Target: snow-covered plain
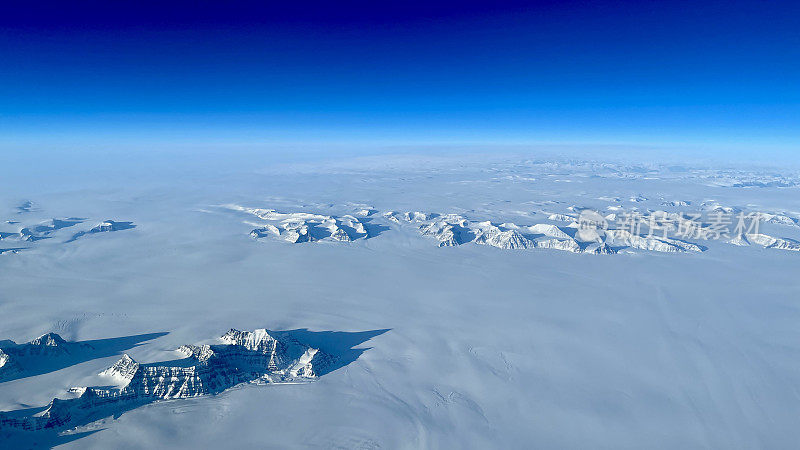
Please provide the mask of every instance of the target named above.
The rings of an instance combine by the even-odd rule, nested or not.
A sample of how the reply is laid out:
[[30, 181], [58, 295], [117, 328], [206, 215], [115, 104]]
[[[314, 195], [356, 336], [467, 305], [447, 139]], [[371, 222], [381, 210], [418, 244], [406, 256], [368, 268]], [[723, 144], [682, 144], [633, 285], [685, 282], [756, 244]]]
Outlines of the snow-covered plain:
[[[137, 167], [46, 178], [6, 176], [0, 200], [0, 339], [23, 344], [49, 332], [93, 348], [74, 347], [69, 356], [45, 359], [0, 378], [0, 409], [15, 417], [31, 415], [57, 398], [68, 399], [71, 387], [122, 385], [102, 373], [126, 354], [139, 363], [180, 360], [174, 350], [185, 344], [220, 344], [215, 338], [231, 330], [269, 330], [339, 359], [332, 369], [300, 383], [244, 382], [215, 393], [156, 401], [121, 409], [77, 428], [24, 432], [0, 425], [0, 439], [10, 444], [102, 448], [750, 448], [793, 448], [800, 437], [800, 252], [792, 251], [800, 237], [800, 173], [795, 171], [470, 156], [382, 157], [260, 166], [252, 162], [193, 170], [153, 170]], [[586, 207], [612, 219], [623, 213], [761, 212], [766, 220], [758, 233], [713, 240], [643, 241], [607, 229], [594, 234], [570, 226]]]

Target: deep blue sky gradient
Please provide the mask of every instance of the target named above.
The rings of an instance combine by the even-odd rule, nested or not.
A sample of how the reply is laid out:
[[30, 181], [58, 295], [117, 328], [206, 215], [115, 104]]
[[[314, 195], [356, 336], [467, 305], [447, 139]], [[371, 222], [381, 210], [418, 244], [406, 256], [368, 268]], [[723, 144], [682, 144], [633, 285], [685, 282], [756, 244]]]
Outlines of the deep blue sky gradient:
[[242, 145], [280, 143], [576, 143], [694, 146], [718, 149], [800, 151], [800, 2], [685, 1], [435, 2], [340, 2], [288, 4], [284, 2], [114, 2], [4, 2], [0, 8], [0, 150], [94, 146]]

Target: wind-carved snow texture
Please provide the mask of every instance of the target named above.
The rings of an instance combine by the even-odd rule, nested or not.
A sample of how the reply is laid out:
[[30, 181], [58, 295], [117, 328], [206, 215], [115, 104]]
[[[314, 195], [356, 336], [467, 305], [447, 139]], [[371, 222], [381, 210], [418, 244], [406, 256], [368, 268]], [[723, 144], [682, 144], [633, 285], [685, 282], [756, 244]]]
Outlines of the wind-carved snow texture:
[[[349, 242], [370, 237], [365, 220], [351, 215], [334, 216], [300, 212], [301, 213], [281, 213], [271, 209], [248, 208], [230, 204], [230, 209], [249, 213], [268, 223], [251, 231], [250, 235], [256, 238], [271, 237], [276, 237], [292, 243], [314, 242], [324, 240], [344, 242]], [[371, 215], [370, 210], [362, 210], [365, 215]]]
[[[195, 346], [186, 344], [176, 350], [184, 356], [181, 360], [150, 364], [139, 363], [126, 354], [118, 361], [100, 374], [111, 379], [122, 387], [79, 387], [70, 389], [73, 399], [54, 399], [42, 410], [34, 414], [21, 416], [12, 412], [0, 413], [0, 430], [4, 428], [27, 431], [58, 430], [84, 425], [112, 414], [117, 414], [143, 404], [166, 399], [176, 399], [215, 394], [242, 383], [278, 383], [311, 381], [334, 367], [337, 358], [302, 343], [286, 333], [272, 333], [262, 328], [251, 332], [232, 329], [221, 337], [219, 344]], [[43, 356], [66, 350], [70, 344], [52, 332], [26, 345], [22, 351], [39, 353]], [[0, 356], [1, 368], [9, 373], [19, 369], [10, 356], [3, 352]]]

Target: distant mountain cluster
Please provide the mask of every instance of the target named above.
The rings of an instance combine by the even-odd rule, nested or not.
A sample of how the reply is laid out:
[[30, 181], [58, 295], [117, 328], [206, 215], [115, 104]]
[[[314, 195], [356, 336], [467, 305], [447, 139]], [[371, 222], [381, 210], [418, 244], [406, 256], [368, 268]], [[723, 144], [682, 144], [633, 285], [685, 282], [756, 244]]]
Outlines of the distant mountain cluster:
[[[422, 236], [433, 238], [439, 247], [453, 247], [471, 243], [507, 250], [518, 249], [547, 249], [586, 254], [615, 254], [621, 251], [639, 250], [666, 253], [703, 252], [707, 247], [685, 238], [695, 237], [702, 240], [726, 238], [729, 243], [741, 246], [754, 245], [776, 249], [800, 251], [800, 243], [790, 238], [778, 238], [749, 229], [736, 230], [732, 219], [742, 209], [714, 204], [703, 204], [704, 212], [708, 214], [727, 215], [731, 230], [723, 230], [707, 219], [674, 212], [633, 209], [631, 214], [618, 207], [612, 207], [612, 212], [604, 215], [584, 208], [570, 207], [567, 212], [547, 214], [547, 222], [524, 225], [508, 222], [497, 223], [489, 220], [478, 221], [470, 220], [462, 214], [445, 214], [415, 211], [388, 211], [382, 214], [371, 208], [362, 208], [352, 214], [339, 216], [300, 212], [278, 212], [272, 209], [249, 208], [236, 205], [227, 205], [229, 209], [254, 215], [266, 223], [250, 232], [255, 239], [272, 238], [293, 243], [325, 241], [350, 242], [371, 238], [380, 233], [370, 233], [370, 228], [377, 225], [375, 218], [381, 218], [388, 226], [415, 227]], [[798, 220], [783, 214], [757, 213], [761, 222], [798, 228]], [[690, 200], [661, 201], [662, 206], [685, 207], [691, 205]], [[669, 236], [663, 223], [668, 220], [671, 231], [683, 232], [682, 237]], [[636, 216], [638, 223], [624, 223], [625, 215]], [[597, 218], [587, 224], [585, 217], [587, 210]], [[631, 197], [631, 202], [646, 202], [645, 196]], [[657, 222], [664, 229], [654, 229]]]
[[[673, 210], [691, 208], [694, 202], [687, 200], [662, 200], [654, 204], [673, 211], [668, 212], [661, 209], [623, 208], [621, 198], [604, 196], [597, 199], [618, 204], [606, 207], [610, 211], [603, 213], [571, 205], [566, 211], [546, 213], [546, 221], [532, 224], [519, 224], [511, 221], [473, 220], [464, 214], [411, 211], [387, 211], [383, 213], [368, 207], [355, 208], [350, 214], [336, 215], [307, 212], [279, 212], [273, 209], [253, 208], [236, 205], [225, 205], [226, 209], [245, 213], [259, 218], [262, 223], [249, 233], [257, 239], [269, 238], [294, 243], [323, 242], [352, 242], [373, 238], [394, 227], [415, 227], [422, 236], [433, 238], [439, 247], [453, 247], [471, 243], [507, 250], [518, 249], [545, 249], [588, 254], [613, 254], [638, 250], [668, 253], [703, 252], [707, 248], [696, 240], [717, 239], [721, 236], [711, 236], [713, 225]], [[0, 240], [19, 244], [0, 247], [0, 253], [13, 253], [32, 248], [39, 241], [58, 238], [65, 231], [87, 223], [88, 219], [77, 217], [51, 219], [27, 225], [18, 220], [5, 221], [13, 229], [0, 232]], [[773, 249], [800, 251], [800, 241], [787, 237], [779, 237], [757, 230], [732, 230], [730, 234], [722, 234], [726, 241], [737, 246], [753, 245]], [[91, 235], [132, 229], [137, 226], [129, 221], [104, 220], [96, 225], [72, 232], [61, 243], [69, 243]], [[766, 224], [798, 228], [798, 218], [783, 212], [758, 212], [759, 220]], [[737, 214], [743, 213], [743, 208], [725, 206], [712, 202], [703, 202], [698, 207], [706, 214], [727, 215], [730, 223]], [[669, 218], [674, 230], [693, 230], [697, 232], [675, 236], [652, 229], [652, 223]], [[25, 202], [17, 208], [19, 216], [36, 210], [33, 202]], [[592, 211], [603, 224], [593, 223], [587, 225], [582, 216], [586, 211]], [[642, 226], [623, 223], [623, 216], [636, 214]], [[633, 195], [628, 201], [640, 206], [650, 200], [642, 195]]]
[[240, 209], [254, 215], [262, 220], [270, 222], [266, 224], [261, 228], [254, 229], [250, 234], [254, 237], [259, 238], [273, 235], [293, 243], [309, 242], [327, 239], [335, 241], [348, 242], [369, 237], [369, 233], [366, 227], [367, 220], [350, 215], [345, 215], [337, 217], [324, 215], [305, 213], [299, 213], [285, 214], [266, 209], [254, 209], [242, 208]]
[[[118, 221], [107, 219], [88, 227], [84, 226], [92, 223], [89, 219], [81, 217], [52, 218], [32, 223], [26, 220], [27, 216], [40, 210], [30, 201], [25, 201], [16, 207], [18, 217], [5, 221], [5, 229], [0, 229], [0, 241], [16, 243], [17, 245], [11, 247], [5, 246], [0, 248], [0, 253], [13, 253], [32, 248], [40, 241], [61, 238], [63, 243], [73, 242], [83, 237], [101, 233], [113, 232], [131, 229], [137, 226], [131, 221]], [[60, 237], [72, 230], [74, 231], [66, 238]]]

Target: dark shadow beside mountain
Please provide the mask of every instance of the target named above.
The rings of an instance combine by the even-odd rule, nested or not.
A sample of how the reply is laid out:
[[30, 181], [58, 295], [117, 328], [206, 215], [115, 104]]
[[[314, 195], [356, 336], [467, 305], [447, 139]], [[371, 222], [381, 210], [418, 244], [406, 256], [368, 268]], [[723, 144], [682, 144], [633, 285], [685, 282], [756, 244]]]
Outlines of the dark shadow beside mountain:
[[3, 444], [3, 448], [14, 449], [41, 449], [52, 448], [69, 443], [103, 430], [97, 429], [82, 432], [64, 433], [61, 434], [55, 430], [51, 430], [43, 432], [33, 433], [22, 431], [0, 431], [0, 440]]
[[0, 383], [52, 372], [91, 360], [117, 355], [124, 351], [135, 347], [144, 342], [166, 335], [166, 332], [159, 332], [121, 337], [86, 341], [72, 342], [64, 341], [58, 334], [49, 333], [28, 343], [18, 344], [8, 340], [0, 341], [0, 350], [9, 356], [9, 360], [4, 366], [0, 366]]
[[86, 218], [70, 217], [72, 218], [60, 219], [51, 219], [50, 221], [44, 222], [38, 225], [23, 228], [19, 233], [20, 238], [25, 241], [34, 242], [40, 240], [51, 238], [53, 233], [62, 229], [71, 227], [84, 222]]
[[373, 218], [363, 218], [359, 221], [364, 225], [364, 229], [368, 232], [367, 233], [366, 239], [370, 239], [377, 236], [390, 229], [389, 227], [381, 224], [372, 223]]
[[65, 242], [72, 242], [86, 235], [88, 235], [105, 232], [112, 232], [126, 230], [135, 228], [137, 226], [130, 221], [118, 221], [108, 220], [87, 231], [81, 231], [75, 234], [68, 240]]
[[321, 376], [339, 369], [357, 360], [359, 356], [370, 348], [353, 348], [379, 335], [386, 333], [390, 329], [383, 329], [359, 332], [317, 331], [311, 331], [307, 329], [296, 329], [283, 331], [272, 331], [277, 335], [286, 335], [306, 345], [319, 349], [336, 358], [334, 363], [320, 370], [317, 375]]
[[[126, 412], [160, 400], [151, 382], [171, 381], [183, 373], [183, 367], [193, 380], [195, 375], [208, 384], [209, 390], [180, 396], [168, 396], [163, 398], [170, 399], [194, 397], [198, 395], [216, 395], [237, 384], [263, 379], [252, 364], [259, 356], [272, 360], [269, 354], [279, 346], [284, 357], [298, 350], [308, 356], [308, 348], [318, 349], [316, 354], [325, 354], [311, 376], [315, 378], [330, 373], [355, 361], [367, 348], [354, 348], [389, 329], [358, 332], [314, 331], [299, 329], [280, 331], [261, 330], [250, 333], [232, 330], [222, 337], [223, 344], [199, 347], [183, 345], [184, 352], [188, 350], [192, 355], [187, 358], [158, 363], [139, 364], [126, 355], [110, 369], [118, 374], [127, 376], [130, 382], [126, 387], [98, 386], [69, 390], [78, 397], [63, 400], [56, 398], [48, 406], [0, 412], [0, 442], [4, 441], [16, 448], [47, 448], [67, 443], [92, 434], [100, 430], [77, 432], [77, 428], [108, 417], [118, 418]], [[14, 353], [27, 348], [27, 353], [48, 355], [45, 359], [53, 359], [53, 348], [70, 351], [64, 360], [76, 363], [89, 358], [110, 355], [166, 333], [150, 334], [80, 342], [67, 342], [54, 334], [47, 334], [27, 344], [18, 345], [10, 341], [0, 341], [0, 345]], [[152, 372], [171, 374], [172, 378], [157, 375], [145, 384], [141, 381]], [[230, 384], [214, 384], [219, 379], [230, 380]], [[147, 386], [147, 392], [138, 392], [136, 386]], [[218, 355], [210, 360], [203, 359], [214, 354]], [[50, 364], [49, 369], [56, 370], [56, 364]], [[294, 364], [289, 364], [285, 369], [290, 371]]]

